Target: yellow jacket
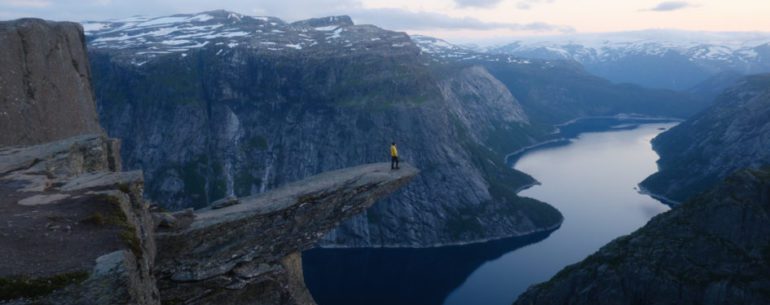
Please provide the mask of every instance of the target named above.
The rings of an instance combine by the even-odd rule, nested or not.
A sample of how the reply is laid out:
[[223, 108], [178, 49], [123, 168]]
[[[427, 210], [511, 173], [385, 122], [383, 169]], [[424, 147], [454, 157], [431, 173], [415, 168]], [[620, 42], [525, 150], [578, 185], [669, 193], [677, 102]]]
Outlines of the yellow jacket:
[[395, 145], [391, 145], [390, 149], [391, 157], [398, 157], [398, 153], [397, 149]]

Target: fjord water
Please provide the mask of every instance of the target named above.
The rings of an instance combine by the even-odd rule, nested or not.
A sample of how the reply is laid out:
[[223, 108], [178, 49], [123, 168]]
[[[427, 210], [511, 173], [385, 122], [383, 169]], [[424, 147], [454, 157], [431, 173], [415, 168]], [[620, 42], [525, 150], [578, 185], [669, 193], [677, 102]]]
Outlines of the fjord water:
[[449, 305], [482, 304], [510, 304], [529, 286], [546, 280], [566, 266], [580, 261], [614, 238], [628, 234], [642, 226], [652, 217], [669, 208], [647, 195], [640, 194], [636, 188], [637, 183], [656, 171], [657, 154], [651, 149], [650, 140], [674, 123], [612, 123], [602, 132], [580, 132], [587, 130], [595, 130], [596, 124], [574, 124], [562, 132], [574, 138], [559, 145], [532, 150], [518, 157], [513, 167], [534, 176], [541, 184], [519, 193], [548, 203], [561, 211], [565, 218], [561, 227], [555, 231], [522, 238], [515, 238], [473, 245], [425, 249], [314, 249], [303, 254], [306, 283], [319, 305], [374, 304], [442, 304]]

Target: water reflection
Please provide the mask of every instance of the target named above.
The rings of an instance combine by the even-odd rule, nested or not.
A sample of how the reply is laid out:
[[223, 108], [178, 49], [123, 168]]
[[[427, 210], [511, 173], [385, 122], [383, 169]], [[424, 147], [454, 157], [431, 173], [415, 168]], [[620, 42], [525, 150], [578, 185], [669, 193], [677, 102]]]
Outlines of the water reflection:
[[377, 305], [411, 304], [420, 305], [441, 305], [448, 294], [457, 288], [475, 270], [484, 263], [498, 258], [502, 255], [547, 238], [551, 232], [531, 236], [501, 240], [472, 245], [424, 249], [314, 249], [303, 253], [304, 270], [307, 286], [318, 303], [322, 305], [358, 305], [362, 304]]

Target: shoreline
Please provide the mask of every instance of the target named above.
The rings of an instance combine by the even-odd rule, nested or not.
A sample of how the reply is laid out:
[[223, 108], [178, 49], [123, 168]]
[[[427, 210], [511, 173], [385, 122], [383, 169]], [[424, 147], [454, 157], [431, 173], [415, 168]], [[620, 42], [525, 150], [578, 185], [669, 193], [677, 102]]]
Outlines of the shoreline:
[[664, 204], [672, 208], [673, 208], [682, 204], [682, 202], [674, 200], [662, 195], [656, 193], [651, 191], [639, 183], [637, 186], [638, 188], [637, 193], [649, 196], [654, 199], [659, 201]]
[[428, 245], [415, 246], [403, 245], [388, 245], [366, 246], [327, 245], [321, 246], [316, 246], [307, 250], [318, 249], [327, 249], [331, 250], [338, 249], [434, 249], [454, 247], [459, 247], [473, 245], [478, 245], [490, 242], [498, 241], [506, 239], [520, 238], [524, 238], [532, 235], [546, 233], [551, 233], [560, 228], [564, 220], [563, 215], [561, 219], [557, 224], [538, 230], [532, 230], [516, 235], [501, 236], [478, 239], [467, 241], [440, 243], [436, 243]]
[[636, 119], [640, 120], [661, 121], [685, 121], [681, 118], [661, 116], [652, 116], [633, 113], [622, 113], [620, 114], [604, 116], [586, 116], [573, 119], [562, 123], [554, 124], [555, 127], [563, 127], [577, 122], [582, 120], [593, 119], [610, 119], [629, 120]]
[[514, 165], [509, 163], [513, 162], [510, 160], [515, 157], [520, 157], [526, 153], [543, 147], [549, 145], [555, 145], [568, 144], [571, 140], [567, 138], [561, 137], [562, 138], [553, 139], [544, 141], [527, 146], [517, 150], [504, 156], [504, 162], [510, 166]]
[[[646, 121], [639, 123], [676, 122], [682, 122], [683, 119], [674, 117], [656, 116], [648, 116], [631, 113], [629, 114], [621, 114], [606, 116], [586, 116], [573, 119], [553, 125], [556, 129], [549, 135], [558, 135], [562, 132], [562, 128], [571, 125], [578, 123], [582, 121], [600, 119], [633, 120]], [[567, 144], [576, 137], [566, 137], [562, 136], [557, 138], [547, 140], [535, 143], [517, 150], [504, 156], [504, 162], [512, 167], [517, 158], [531, 151], [539, 149], [549, 145], [558, 145]], [[636, 124], [627, 129], [633, 129], [637, 128], [639, 124]], [[612, 128], [608, 128], [607, 131], [615, 130]]]

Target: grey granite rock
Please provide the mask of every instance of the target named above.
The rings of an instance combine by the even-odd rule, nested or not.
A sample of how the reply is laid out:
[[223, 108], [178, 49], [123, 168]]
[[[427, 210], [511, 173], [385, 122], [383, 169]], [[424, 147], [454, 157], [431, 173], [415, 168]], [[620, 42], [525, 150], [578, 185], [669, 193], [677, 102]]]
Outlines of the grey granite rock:
[[30, 295], [27, 290], [0, 296], [0, 301], [16, 304], [159, 304], [161, 300], [191, 304], [315, 304], [303, 284], [299, 252], [310, 247], [341, 222], [362, 212], [379, 199], [405, 185], [418, 174], [418, 169], [403, 163], [400, 170], [391, 170], [388, 163], [372, 164], [323, 173], [256, 196], [229, 199], [239, 204], [222, 206], [217, 209], [187, 210], [174, 213], [160, 212], [151, 215], [148, 204], [143, 198], [143, 176], [140, 171], [120, 172], [111, 171], [109, 153], [119, 153], [106, 148], [112, 140], [99, 136], [80, 136], [74, 138], [28, 147], [16, 147], [0, 151], [0, 221], [14, 225], [0, 228], [0, 255], [7, 259], [0, 263], [0, 285], [29, 285], [26, 279], [58, 284], [49, 291], [42, 290]]
[[63, 22], [52, 22], [36, 19], [22, 19], [14, 21], [0, 21], [0, 45], [4, 49], [0, 54], [0, 122], [0, 146], [37, 144], [71, 137], [79, 134], [103, 132], [99, 124], [91, 84], [91, 73], [85, 46], [85, 41], [81, 26], [75, 23]]
[[[390, 171], [385, 164], [368, 165], [329, 173], [289, 185], [274, 192], [243, 199], [231, 198], [214, 210], [151, 214], [148, 202], [144, 200], [144, 178], [141, 171], [121, 172], [120, 143], [97, 132], [30, 146], [21, 146], [84, 131], [54, 120], [41, 120], [35, 112], [21, 111], [7, 130], [6, 119], [0, 120], [3, 131], [0, 139], [14, 145], [0, 148], [0, 224], [0, 304], [160, 305], [161, 299], [177, 305], [179, 300], [187, 304], [315, 304], [304, 286], [299, 251], [308, 247], [343, 220], [361, 212], [378, 199], [403, 185], [418, 173], [406, 163], [399, 171]], [[79, 120], [96, 117], [94, 109], [66, 103], [80, 99], [64, 93], [73, 91], [90, 93], [88, 67], [77, 64], [84, 56], [66, 57], [62, 52], [73, 52], [69, 41], [82, 47], [83, 37], [77, 25], [48, 23], [40, 20], [23, 20], [0, 24], [0, 33], [4, 48], [17, 48], [13, 41], [5, 45], [5, 38], [17, 37], [23, 49], [19, 56], [30, 55], [33, 61], [20, 61], [28, 70], [23, 78], [27, 99], [16, 100], [14, 93], [2, 92], [1, 111], [40, 102], [38, 112], [65, 117], [76, 125]], [[57, 82], [72, 76], [69, 69], [39, 68], [40, 52], [50, 57], [45, 59], [66, 66], [72, 65], [83, 82], [75, 84]], [[39, 88], [33, 83], [41, 69], [51, 73]], [[0, 78], [0, 89], [20, 89], [6, 86], [8, 78]], [[16, 66], [8, 65], [9, 70], [0, 72], [14, 74]], [[60, 94], [50, 101], [37, 98]], [[6, 55], [14, 53], [0, 55], [3, 64], [8, 64]], [[162, 246], [157, 253], [156, 236]], [[164, 231], [155, 236], [156, 227]], [[66, 112], [56, 107], [69, 107]], [[187, 281], [175, 283], [174, 278]], [[67, 28], [62, 35], [59, 27]], [[57, 129], [60, 133], [46, 133]]]
[[[195, 212], [191, 222], [181, 227], [169, 230], [160, 230], [156, 236], [159, 250], [156, 272], [163, 297], [177, 301], [195, 299], [198, 304], [211, 304], [222, 301], [226, 294], [218, 290], [241, 290], [254, 283], [258, 283], [278, 272], [284, 272], [280, 265], [287, 256], [309, 248], [341, 222], [362, 212], [380, 198], [405, 185], [419, 173], [415, 168], [403, 163], [400, 170], [391, 170], [388, 163], [375, 163], [321, 174], [298, 181], [264, 194], [240, 199], [240, 204], [217, 209], [203, 209]], [[213, 291], [206, 292], [203, 286]]]
[[[0, 302], [11, 301], [22, 304], [159, 304], [159, 295], [152, 272], [155, 259], [154, 225], [147, 206], [143, 199], [143, 180], [141, 172], [117, 172], [114, 140], [98, 135], [86, 135], [27, 147], [0, 148], [0, 219], [15, 226], [2, 228], [0, 256], [6, 258], [0, 265], [0, 277], [2, 285], [14, 285], [16, 292], [3, 295]], [[30, 284], [30, 281], [44, 283], [48, 284]]]

